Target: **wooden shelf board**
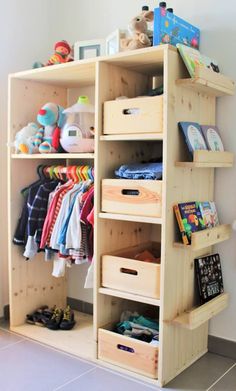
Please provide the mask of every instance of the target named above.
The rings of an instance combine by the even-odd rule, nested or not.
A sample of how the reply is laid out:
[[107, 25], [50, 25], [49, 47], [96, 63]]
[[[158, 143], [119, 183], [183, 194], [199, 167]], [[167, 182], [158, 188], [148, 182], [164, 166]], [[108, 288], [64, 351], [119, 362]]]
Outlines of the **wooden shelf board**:
[[11, 330], [19, 334], [36, 341], [77, 356], [86, 359], [91, 360], [95, 360], [96, 356], [95, 355], [96, 344], [93, 338], [93, 319], [92, 315], [90, 315], [75, 311], [75, 318], [77, 323], [73, 329], [68, 331], [61, 331], [63, 330], [53, 331], [46, 328], [34, 325], [26, 324], [28, 323], [18, 326], [12, 327]]
[[163, 133], [156, 134], [152, 133], [148, 133], [144, 134], [137, 134], [111, 135], [106, 135], [100, 136], [100, 140], [103, 141], [140, 141], [138, 140], [143, 141], [149, 140], [152, 141], [162, 141], [163, 139]]
[[189, 168], [229, 168], [233, 167], [233, 163], [229, 163], [211, 162], [177, 162], [174, 164], [178, 167]]
[[231, 235], [232, 231], [231, 225], [229, 224], [223, 224], [210, 229], [207, 229], [193, 233], [191, 239], [191, 245], [186, 245], [182, 243], [178, 242], [174, 242], [174, 247], [186, 249], [193, 251], [205, 248], [229, 239]]
[[223, 310], [228, 306], [229, 295], [227, 293], [223, 293], [206, 303], [189, 311], [187, 311], [175, 318], [172, 322], [173, 323], [180, 326], [191, 330], [195, 329], [203, 324]]
[[47, 84], [56, 85], [64, 87], [73, 87], [95, 85], [95, 72], [96, 62], [92, 59], [86, 59], [84, 60], [74, 61], [69, 63], [50, 66], [44, 67], [16, 73], [10, 75], [11, 78], [15, 78], [20, 79], [46, 83]]
[[94, 153], [72, 153], [74, 154], [68, 153], [51, 153], [47, 154], [12, 154], [11, 157], [13, 159], [30, 159], [28, 160], [35, 159], [94, 159]]
[[198, 151], [194, 151], [193, 160], [192, 162], [176, 162], [175, 164], [176, 166], [194, 168], [204, 168], [225, 167], [232, 167], [233, 165], [234, 158], [234, 154], [226, 151], [222, 152], [199, 150]]
[[127, 215], [111, 213], [100, 212], [99, 215], [100, 218], [105, 219], [121, 220], [128, 221], [140, 222], [154, 224], [162, 224], [162, 220], [161, 218], [149, 217], [145, 216]]
[[134, 294], [127, 292], [117, 290], [108, 288], [104, 288], [103, 287], [99, 288], [99, 293], [106, 295], [123, 298], [125, 299], [143, 303], [149, 304], [157, 306], [160, 306], [160, 300], [158, 299], [152, 298]]
[[209, 95], [217, 96], [230, 95], [234, 95], [235, 91], [235, 82], [228, 77], [222, 74], [214, 72], [212, 70], [205, 68], [201, 66], [196, 66], [195, 71], [195, 75], [193, 78], [181, 79], [176, 80], [176, 84], [184, 87], [192, 89], [200, 93], [203, 93]]

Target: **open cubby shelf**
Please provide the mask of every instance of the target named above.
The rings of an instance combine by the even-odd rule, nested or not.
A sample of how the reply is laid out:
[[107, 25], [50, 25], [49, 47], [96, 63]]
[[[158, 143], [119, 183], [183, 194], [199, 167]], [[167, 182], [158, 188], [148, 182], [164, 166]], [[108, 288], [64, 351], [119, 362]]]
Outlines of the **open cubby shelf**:
[[174, 324], [191, 330], [195, 329], [203, 324], [219, 313], [223, 310], [228, 306], [229, 296], [227, 293], [223, 293], [206, 303], [200, 306], [184, 312], [175, 318], [172, 322]]
[[191, 243], [190, 245], [186, 245], [180, 242], [174, 242], [174, 247], [186, 249], [193, 251], [199, 250], [208, 247], [226, 240], [230, 239], [232, 231], [231, 225], [229, 224], [223, 224], [213, 228], [200, 231], [196, 232], [193, 232], [191, 236]]
[[[195, 309], [182, 322], [197, 325], [191, 332], [183, 327], [177, 327], [179, 315], [172, 323], [177, 313], [186, 316], [185, 310], [195, 305], [194, 269], [191, 265], [197, 250], [230, 238], [231, 226], [224, 225], [194, 234], [191, 247], [176, 243], [174, 247], [175, 231], [173, 227], [173, 203], [186, 201], [186, 192], [189, 199], [214, 200], [214, 170], [187, 170], [175, 169], [176, 165], [200, 167], [232, 166], [232, 155], [226, 152], [217, 156], [213, 154], [195, 154], [193, 162], [175, 162], [184, 156], [177, 123], [184, 119], [215, 125], [216, 96], [233, 94], [234, 84], [228, 77], [199, 69], [194, 79], [186, 79], [186, 70], [176, 48], [169, 45], [160, 46], [124, 52], [110, 56], [84, 60], [12, 74], [9, 78], [9, 102], [8, 145], [12, 145], [16, 133], [27, 123], [35, 120], [38, 110], [47, 102], [53, 102], [66, 108], [76, 101], [79, 95], [88, 95], [95, 108], [95, 153], [71, 154], [53, 154], [16, 155], [13, 148], [8, 149], [9, 167], [9, 201], [8, 205], [9, 231], [10, 328], [15, 332], [75, 355], [95, 360], [100, 364], [120, 371], [149, 381], [156, 386], [163, 386], [207, 352], [208, 318], [227, 305], [227, 300], [218, 298], [200, 309]], [[65, 278], [52, 278], [52, 263], [43, 261], [39, 254], [31, 263], [25, 261], [19, 248], [11, 244], [22, 206], [21, 190], [37, 179], [37, 167], [40, 163], [74, 165], [77, 159], [79, 164], [93, 164], [95, 172], [94, 193], [94, 244], [93, 317], [79, 317], [75, 329], [68, 332], [56, 332], [25, 324], [25, 316], [43, 304], [65, 308], [68, 294], [68, 284], [72, 281], [69, 269]], [[134, 214], [129, 214], [132, 210], [125, 211], [115, 205], [111, 213], [102, 212], [102, 181], [114, 178], [114, 172], [120, 165], [152, 160], [159, 156], [163, 158], [162, 186], [158, 194], [161, 200], [160, 213], [153, 213], [155, 217], [145, 217], [145, 206], [157, 191], [146, 192], [147, 197], [141, 200]], [[156, 296], [143, 290], [136, 294], [125, 291], [126, 287], [115, 289], [113, 284], [102, 287], [102, 269], [103, 255], [134, 246], [141, 246], [150, 241], [160, 243], [160, 292]], [[162, 105], [153, 104], [154, 115], [158, 113], [158, 127], [155, 134], [146, 120], [145, 113], [141, 113], [142, 132], [134, 126], [118, 129], [118, 133], [126, 128], [127, 134], [118, 134], [110, 127], [105, 131], [114, 134], [104, 134], [104, 103], [115, 100], [119, 96], [125, 96], [129, 99], [146, 95], [151, 87], [159, 87], [162, 83], [164, 93], [160, 100]], [[122, 312], [127, 309], [144, 314], [149, 310], [155, 319], [159, 318], [160, 327], [159, 346], [154, 348], [116, 335], [115, 340], [125, 339], [134, 345], [133, 350], [137, 349], [137, 355], [127, 362], [121, 358], [117, 363], [117, 343], [114, 347], [114, 334], [110, 330], [104, 331], [104, 325], [117, 322]], [[105, 353], [106, 346], [113, 347], [114, 356]], [[177, 250], [176, 246], [189, 249], [184, 253]], [[141, 289], [151, 283], [148, 277]], [[73, 281], [78, 276], [73, 268]], [[207, 307], [206, 316], [202, 310]], [[151, 360], [153, 368], [150, 374]], [[130, 292], [135, 292], [132, 285]]]
[[195, 75], [193, 78], [181, 79], [176, 80], [176, 84], [182, 87], [189, 88], [197, 92], [202, 93], [209, 95], [215, 96], [215, 97], [227, 95], [234, 95], [235, 89], [235, 82], [228, 77], [222, 74], [214, 72], [211, 70], [200, 66], [196, 66], [195, 71]]
[[221, 168], [233, 167], [234, 157], [233, 153], [224, 151], [225, 152], [206, 151], [201, 150], [197, 151], [194, 151], [193, 157], [193, 161], [189, 162], [177, 162], [174, 164], [178, 167], [189, 168], [212, 168], [223, 167]]

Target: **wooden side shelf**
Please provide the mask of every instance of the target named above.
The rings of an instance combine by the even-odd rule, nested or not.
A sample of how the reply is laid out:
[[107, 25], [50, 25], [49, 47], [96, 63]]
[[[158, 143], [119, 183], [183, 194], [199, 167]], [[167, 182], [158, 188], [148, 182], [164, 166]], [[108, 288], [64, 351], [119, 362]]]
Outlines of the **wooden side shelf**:
[[209, 229], [207, 229], [193, 233], [191, 239], [191, 245], [184, 245], [183, 243], [177, 242], [174, 243], [174, 247], [189, 249], [193, 251], [205, 248], [226, 240], [228, 240], [231, 236], [232, 229], [230, 224], [225, 224]]
[[226, 167], [232, 167], [233, 165], [234, 158], [234, 154], [230, 152], [220, 152], [210, 151], [200, 150], [198, 151], [194, 151], [193, 160], [192, 162], [177, 162], [174, 164], [178, 167], [195, 168], [203, 168]]
[[233, 80], [222, 74], [214, 72], [212, 70], [204, 68], [200, 66], [195, 69], [195, 78], [179, 79], [175, 81], [177, 85], [192, 89], [198, 92], [207, 94], [208, 95], [219, 96], [230, 95], [234, 95], [235, 89], [235, 84]]
[[229, 295], [227, 293], [223, 293], [206, 303], [200, 306], [189, 311], [187, 311], [175, 318], [172, 323], [191, 330], [195, 329], [216, 315], [223, 310], [228, 306]]

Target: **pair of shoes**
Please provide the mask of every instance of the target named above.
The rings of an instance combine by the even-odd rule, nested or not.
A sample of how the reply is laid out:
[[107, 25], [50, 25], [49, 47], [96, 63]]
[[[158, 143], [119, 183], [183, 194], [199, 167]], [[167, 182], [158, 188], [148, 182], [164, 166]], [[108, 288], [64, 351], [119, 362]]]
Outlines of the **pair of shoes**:
[[71, 330], [74, 326], [76, 322], [75, 323], [74, 317], [74, 313], [68, 305], [65, 310], [59, 309], [61, 308], [54, 307], [53, 312], [51, 318], [47, 321], [46, 326], [48, 328], [52, 330], [59, 330], [57, 329], [66, 330]]
[[36, 325], [44, 327], [49, 318], [53, 315], [52, 314], [51, 310], [48, 309], [48, 306], [45, 305], [38, 308], [38, 309], [31, 313], [26, 315], [26, 321], [27, 323]]

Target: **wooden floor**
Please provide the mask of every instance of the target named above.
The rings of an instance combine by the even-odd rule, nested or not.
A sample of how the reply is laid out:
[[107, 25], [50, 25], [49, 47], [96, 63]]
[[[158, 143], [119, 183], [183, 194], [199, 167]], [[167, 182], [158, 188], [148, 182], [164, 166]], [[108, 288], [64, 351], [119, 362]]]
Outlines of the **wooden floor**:
[[42, 343], [46, 344], [55, 348], [80, 357], [86, 359], [91, 360], [95, 360], [95, 343], [93, 339], [93, 319], [92, 315], [90, 315], [78, 312], [75, 312], [76, 323], [75, 327], [71, 330], [67, 331], [59, 330], [50, 330], [46, 328], [34, 325], [26, 324], [17, 327], [13, 327], [11, 330], [19, 334]]

